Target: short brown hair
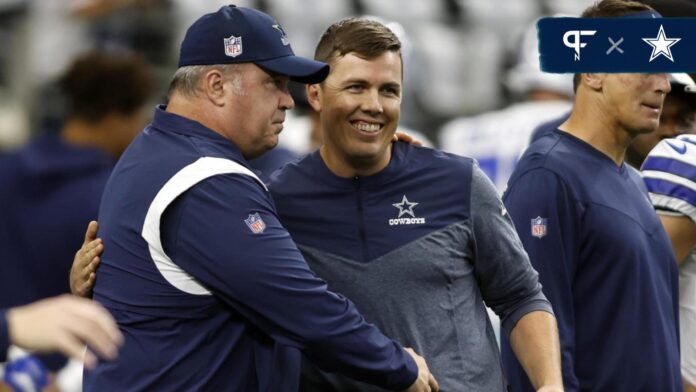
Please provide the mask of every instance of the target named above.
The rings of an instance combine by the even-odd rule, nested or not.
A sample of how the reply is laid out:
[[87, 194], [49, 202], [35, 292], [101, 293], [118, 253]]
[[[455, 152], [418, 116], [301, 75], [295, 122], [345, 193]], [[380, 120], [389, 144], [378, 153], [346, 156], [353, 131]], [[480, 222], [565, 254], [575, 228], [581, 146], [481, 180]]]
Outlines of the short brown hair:
[[388, 51], [398, 52], [401, 57], [401, 43], [397, 36], [385, 25], [377, 21], [364, 18], [347, 18], [333, 24], [325, 31], [316, 47], [314, 59], [328, 63], [339, 57], [351, 53], [355, 53], [361, 57], [368, 59], [373, 59]]
[[98, 121], [111, 112], [117, 112], [123, 114], [132, 114], [148, 101], [152, 93], [155, 82], [151, 67], [142, 57], [129, 53], [112, 53], [100, 51], [92, 51], [78, 58], [58, 81], [58, 85], [65, 97], [68, 104], [68, 116], [81, 118], [91, 122]]
[[[580, 17], [587, 18], [619, 17], [645, 11], [652, 11], [653, 8], [645, 4], [636, 1], [624, 0], [601, 0], [584, 10]], [[573, 81], [573, 88], [576, 92], [581, 79], [580, 74], [575, 74]]]

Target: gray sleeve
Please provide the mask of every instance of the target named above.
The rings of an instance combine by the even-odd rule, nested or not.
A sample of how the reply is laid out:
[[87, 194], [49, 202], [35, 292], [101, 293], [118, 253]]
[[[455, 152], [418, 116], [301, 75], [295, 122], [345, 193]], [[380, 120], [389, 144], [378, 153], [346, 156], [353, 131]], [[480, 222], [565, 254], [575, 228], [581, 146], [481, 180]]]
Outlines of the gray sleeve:
[[502, 327], [508, 335], [522, 316], [533, 311], [545, 311], [553, 314], [551, 305], [544, 295], [536, 272], [531, 265], [529, 259], [517, 234], [510, 216], [507, 212], [493, 184], [477, 165], [473, 167], [470, 206], [473, 232], [474, 270], [485, 302], [501, 319]]

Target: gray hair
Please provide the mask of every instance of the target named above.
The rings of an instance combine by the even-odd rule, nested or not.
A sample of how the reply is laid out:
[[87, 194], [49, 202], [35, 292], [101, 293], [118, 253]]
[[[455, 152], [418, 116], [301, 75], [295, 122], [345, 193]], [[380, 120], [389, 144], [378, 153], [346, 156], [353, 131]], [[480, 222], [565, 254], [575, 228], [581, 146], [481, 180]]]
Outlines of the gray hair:
[[198, 93], [201, 77], [211, 70], [220, 70], [225, 75], [231, 76], [232, 80], [233, 91], [238, 95], [244, 95], [245, 93], [243, 86], [242, 77], [238, 64], [217, 64], [213, 65], [200, 65], [184, 66], [177, 69], [172, 78], [167, 95], [170, 96], [175, 91], [189, 97], [195, 97]]

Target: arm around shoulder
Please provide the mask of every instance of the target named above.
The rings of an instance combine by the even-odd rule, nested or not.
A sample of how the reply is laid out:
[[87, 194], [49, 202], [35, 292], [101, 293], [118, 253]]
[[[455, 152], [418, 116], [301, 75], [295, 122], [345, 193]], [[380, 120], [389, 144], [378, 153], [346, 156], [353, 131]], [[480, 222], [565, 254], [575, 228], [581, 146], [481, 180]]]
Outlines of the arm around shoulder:
[[164, 249], [181, 268], [193, 276], [234, 311], [281, 344], [296, 347], [315, 362], [327, 370], [340, 372], [364, 381], [389, 388], [407, 388], [417, 377], [418, 369], [412, 358], [395, 342], [383, 335], [373, 326], [367, 323], [349, 300], [328, 290], [326, 284], [311, 271], [288, 233], [279, 221], [269, 195], [251, 179], [240, 175], [232, 174], [212, 177], [200, 183], [180, 197], [165, 213], [161, 224]]

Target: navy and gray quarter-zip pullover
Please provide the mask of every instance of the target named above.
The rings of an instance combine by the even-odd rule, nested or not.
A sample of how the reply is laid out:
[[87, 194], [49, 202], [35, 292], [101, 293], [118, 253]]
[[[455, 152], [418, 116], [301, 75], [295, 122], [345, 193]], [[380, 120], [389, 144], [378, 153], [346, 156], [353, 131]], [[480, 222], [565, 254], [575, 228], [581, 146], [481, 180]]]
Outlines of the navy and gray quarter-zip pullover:
[[[368, 320], [404, 346], [411, 347], [424, 356], [442, 391], [503, 391], [505, 383], [495, 337], [485, 309], [484, 302], [501, 316], [505, 331], [509, 332], [523, 315], [535, 310], [552, 311], [532, 268], [494, 186], [471, 159], [402, 143], [394, 143], [390, 162], [384, 170], [372, 176], [351, 178], [339, 178], [327, 168], [318, 152], [286, 166], [274, 174], [269, 185], [281, 220], [292, 236], [313, 271], [328, 282], [330, 289], [349, 297]], [[320, 372], [306, 364], [303, 374], [302, 391], [336, 390], [379, 390], [341, 377]]]

